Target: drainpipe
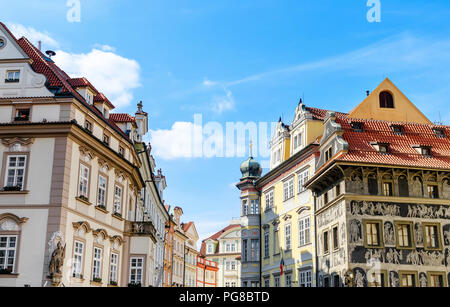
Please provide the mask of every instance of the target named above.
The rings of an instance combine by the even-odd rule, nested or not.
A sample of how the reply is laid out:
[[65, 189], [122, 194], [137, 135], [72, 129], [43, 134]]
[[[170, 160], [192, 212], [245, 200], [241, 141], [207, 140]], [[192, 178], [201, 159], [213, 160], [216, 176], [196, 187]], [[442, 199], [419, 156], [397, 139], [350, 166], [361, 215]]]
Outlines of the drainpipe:
[[[315, 232], [314, 234], [315, 244], [315, 251], [316, 257], [315, 255], [316, 261], [315, 265], [316, 277], [315, 286], [318, 287], [319, 276], [318, 267], [318, 245], [317, 240], [318, 242], [317, 229], [316, 217], [317, 203], [317, 198], [316, 193], [313, 192], [314, 200], [314, 217], [313, 215]], [[314, 265], [313, 268], [314, 270]]]

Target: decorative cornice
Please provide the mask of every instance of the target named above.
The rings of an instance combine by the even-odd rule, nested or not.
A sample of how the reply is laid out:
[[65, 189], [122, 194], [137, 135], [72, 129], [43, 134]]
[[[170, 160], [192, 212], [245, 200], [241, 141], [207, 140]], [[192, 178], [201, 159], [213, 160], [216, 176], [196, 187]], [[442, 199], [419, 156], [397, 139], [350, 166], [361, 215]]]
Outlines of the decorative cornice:
[[8, 218], [13, 220], [19, 225], [25, 224], [29, 219], [30, 218], [22, 217], [24, 218], [19, 218], [19, 217], [13, 214], [9, 213], [3, 213], [5, 214], [0, 214], [0, 221], [4, 219], [8, 219]]
[[103, 229], [97, 229], [99, 230], [94, 230], [93, 233], [94, 236], [97, 237], [100, 235], [104, 238], [102, 239], [107, 239], [109, 237], [107, 231]]
[[85, 221], [83, 222], [74, 222], [72, 223], [75, 230], [77, 231], [81, 228], [84, 227], [86, 231], [86, 233], [89, 233], [92, 229], [89, 223]]

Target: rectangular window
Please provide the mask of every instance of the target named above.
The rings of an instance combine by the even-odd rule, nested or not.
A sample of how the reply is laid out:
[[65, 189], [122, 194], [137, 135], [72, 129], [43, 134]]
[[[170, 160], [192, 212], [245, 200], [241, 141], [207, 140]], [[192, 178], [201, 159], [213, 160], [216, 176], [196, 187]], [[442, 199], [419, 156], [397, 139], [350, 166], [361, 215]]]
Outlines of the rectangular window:
[[73, 266], [73, 277], [82, 278], [83, 259], [84, 253], [84, 243], [77, 241], [75, 241], [74, 246], [74, 252], [73, 259], [74, 257]]
[[373, 273], [372, 279], [373, 281], [369, 283], [369, 286], [372, 287], [387, 287], [386, 279], [386, 275], [387, 276], [385, 272], [382, 272], [378, 273]]
[[329, 201], [328, 192], [325, 192], [323, 195], [324, 205], [328, 204]]
[[291, 225], [289, 224], [285, 226], [285, 238], [286, 250], [289, 251], [291, 250]]
[[84, 128], [91, 133], [92, 133], [92, 123], [86, 120], [85, 123]]
[[333, 287], [338, 288], [341, 286], [340, 277], [340, 276], [336, 274], [337, 275], [333, 275]]
[[402, 287], [416, 287], [417, 278], [415, 273], [400, 273], [401, 288]]
[[16, 83], [20, 81], [20, 71], [18, 70], [10, 70], [6, 72], [6, 77], [5, 82], [8, 83]]
[[270, 278], [265, 278], [264, 281], [264, 287], [266, 288], [270, 288]]
[[231, 269], [232, 271], [236, 271], [236, 263], [237, 262], [233, 261], [231, 263]]
[[266, 210], [268, 210], [273, 209], [274, 205], [274, 193], [275, 192], [271, 191], [267, 193], [266, 194]]
[[311, 243], [310, 226], [310, 217], [306, 217], [299, 220], [299, 245], [302, 246], [306, 245]]
[[309, 169], [298, 174], [298, 189], [299, 193], [303, 192], [306, 190], [304, 186], [308, 181], [309, 179]]
[[445, 273], [429, 273], [429, 287], [445, 287], [445, 281], [444, 283], [445, 277]]
[[413, 247], [412, 232], [412, 224], [408, 223], [396, 223], [398, 247], [403, 248], [409, 248]]
[[119, 146], [119, 155], [123, 157], [124, 157], [125, 149], [123, 147]]
[[9, 271], [11, 273], [15, 273], [15, 267], [17, 251], [17, 246], [18, 236], [10, 236], [0, 235], [0, 269]]
[[103, 135], [103, 143], [109, 146], [110, 142], [110, 137], [106, 135]]
[[26, 173], [27, 155], [12, 155], [7, 157], [7, 161], [5, 181], [5, 187], [12, 188], [19, 190], [24, 190], [25, 171]]
[[441, 248], [440, 239], [440, 225], [436, 224], [424, 224], [425, 247], [427, 249], [439, 249]]
[[29, 108], [19, 108], [21, 109], [16, 109], [14, 121], [19, 122], [25, 122], [30, 121], [31, 109]]
[[106, 208], [106, 196], [107, 184], [107, 180], [104, 176], [100, 175], [99, 175], [98, 194], [98, 201], [97, 206], [104, 208]]
[[119, 258], [118, 254], [114, 253], [111, 254], [110, 273], [110, 283], [117, 283], [118, 281], [118, 260]]
[[333, 229], [333, 248], [334, 250], [338, 250], [339, 248], [339, 237], [338, 226], [335, 226]]
[[286, 201], [294, 197], [294, 179], [292, 179], [284, 183], [284, 200]]
[[333, 156], [333, 148], [331, 147], [325, 151], [325, 162], [329, 161]]
[[267, 231], [265, 231], [264, 236], [264, 254], [265, 258], [269, 258], [270, 257], [269, 252], [269, 232]]
[[324, 254], [328, 254], [329, 252], [329, 235], [328, 231], [325, 231], [323, 234], [323, 248]]
[[114, 202], [114, 213], [117, 214], [121, 214], [122, 208], [122, 188], [116, 185], [115, 187]]
[[434, 199], [438, 199], [439, 197], [438, 186], [434, 185], [428, 185], [427, 188], [428, 193], [428, 197]]
[[383, 195], [386, 196], [393, 196], [393, 190], [392, 183], [390, 182], [383, 182]]
[[251, 240], [251, 261], [259, 261], [259, 240]]
[[86, 166], [84, 164], [80, 164], [80, 171], [79, 190], [79, 196], [82, 197], [88, 198], [89, 184], [89, 179], [90, 169]]
[[299, 274], [299, 286], [302, 287], [312, 287], [312, 271], [310, 270], [306, 271], [300, 271]]
[[280, 277], [278, 276], [274, 278], [275, 287], [280, 287]]
[[102, 278], [101, 277], [102, 257], [102, 249], [95, 247], [94, 248], [93, 267], [93, 280]]
[[279, 236], [279, 232], [278, 230], [274, 230], [274, 234], [273, 234], [274, 236], [273, 241], [274, 245], [273, 247], [274, 255], [278, 255], [280, 253]]
[[292, 275], [290, 274], [286, 274], [285, 281], [286, 284], [284, 285], [289, 288], [292, 287]]
[[340, 185], [338, 185], [340, 184], [336, 185], [335, 190], [336, 194], [336, 198], [337, 197], [341, 195]]
[[130, 283], [133, 284], [142, 284], [143, 272], [143, 258], [139, 257], [134, 257], [130, 259]]
[[248, 253], [247, 244], [247, 240], [243, 240], [242, 243], [243, 261], [246, 262], [248, 261]]
[[254, 215], [258, 215], [259, 213], [259, 200], [251, 200], [251, 210], [250, 214]]
[[380, 222], [366, 222], [365, 225], [366, 235], [365, 240], [366, 238], [366, 243], [368, 247], [379, 247], [381, 246], [380, 233]]

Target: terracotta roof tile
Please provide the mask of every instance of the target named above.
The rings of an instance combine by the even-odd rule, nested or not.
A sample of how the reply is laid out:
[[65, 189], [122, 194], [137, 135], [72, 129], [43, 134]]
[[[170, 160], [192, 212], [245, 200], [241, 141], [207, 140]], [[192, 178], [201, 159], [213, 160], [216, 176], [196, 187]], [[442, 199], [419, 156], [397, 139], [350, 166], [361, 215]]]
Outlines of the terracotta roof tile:
[[118, 123], [127, 123], [129, 122], [136, 123], [136, 118], [131, 116], [131, 115], [124, 113], [111, 113], [110, 115], [110, 119], [115, 122]]

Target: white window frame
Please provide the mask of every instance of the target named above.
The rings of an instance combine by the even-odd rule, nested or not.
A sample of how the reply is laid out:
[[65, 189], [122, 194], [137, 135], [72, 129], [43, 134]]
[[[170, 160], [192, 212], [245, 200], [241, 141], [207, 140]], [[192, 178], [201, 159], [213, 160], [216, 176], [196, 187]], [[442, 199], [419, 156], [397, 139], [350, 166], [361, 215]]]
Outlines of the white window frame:
[[92, 275], [92, 279], [99, 278], [101, 278], [101, 274], [102, 274], [101, 270], [102, 266], [102, 261], [103, 251], [102, 249], [98, 247], [94, 247], [93, 254], [93, 258]]
[[309, 169], [303, 171], [298, 174], [298, 193], [302, 193], [302, 192], [306, 191], [306, 188], [304, 188], [304, 184], [309, 180]]
[[[0, 258], [0, 269], [6, 269], [11, 268], [10, 272], [12, 273], [16, 273], [16, 267], [17, 253], [18, 241], [19, 239], [17, 235], [0, 235], [0, 252], [2, 252], [4, 256]], [[11, 241], [14, 241], [14, 246], [11, 246]], [[8, 263], [12, 258], [12, 264]], [[6, 246], [1, 246], [4, 244]], [[12, 256], [10, 255], [12, 252]]]
[[107, 183], [107, 179], [105, 176], [101, 175], [99, 175], [98, 191], [98, 195], [97, 206], [101, 206], [106, 207], [106, 201]]
[[[7, 155], [7, 161], [5, 173], [5, 181], [4, 186], [9, 187], [19, 187], [23, 190], [25, 186], [26, 175], [27, 161], [27, 155]], [[13, 166], [11, 166], [11, 161], [12, 157], [16, 159]], [[9, 184], [10, 180], [10, 177], [12, 177], [12, 185]], [[19, 184], [19, 177], [22, 181], [20, 186]], [[11, 176], [10, 173], [12, 170], [13, 174]], [[21, 175], [18, 174], [22, 171]], [[22, 159], [24, 161], [19, 161]]]
[[118, 270], [119, 258], [119, 254], [115, 253], [111, 253], [110, 268], [110, 283], [113, 282], [118, 283]]
[[72, 272], [74, 277], [81, 277], [83, 272], [84, 247], [85, 245], [83, 242], [79, 241], [75, 241], [74, 244], [73, 259], [74, 257], [73, 268]]
[[[141, 286], [143, 284], [144, 262], [144, 258], [142, 257], [131, 257], [130, 260], [129, 283], [139, 284], [140, 282]], [[132, 263], [135, 262], [134, 264]], [[140, 277], [139, 279], [137, 278]]]
[[273, 209], [274, 205], [274, 191], [272, 190], [265, 194], [266, 200], [266, 210]]
[[269, 248], [270, 241], [269, 243], [270, 238], [270, 234], [268, 230], [267, 229], [264, 233], [264, 256], [265, 258], [269, 258], [270, 256], [270, 246]]
[[[20, 82], [20, 77], [21, 73], [20, 70], [7, 70], [6, 73], [6, 80], [10, 81], [10, 82], [14, 81], [15, 82]], [[10, 78], [10, 76], [12, 73], [12, 78]]]
[[292, 178], [284, 182], [284, 200], [286, 201], [294, 197], [294, 178]]
[[[117, 185], [115, 185], [114, 192], [114, 213], [119, 214], [123, 213], [122, 212], [123, 193], [123, 188]], [[119, 196], [118, 191], [120, 191], [120, 195]]]
[[88, 198], [89, 190], [89, 182], [90, 172], [90, 168], [85, 165], [82, 163], [80, 163], [79, 186], [79, 196], [82, 196]]
[[306, 217], [301, 217], [299, 220], [299, 246], [303, 246], [307, 245], [311, 243], [311, 221], [310, 216], [304, 216]]
[[291, 233], [292, 228], [290, 223], [285, 225], [285, 243], [286, 251], [291, 251], [292, 247], [292, 235], [291, 237], [292, 231]]
[[253, 215], [258, 215], [260, 213], [259, 206], [259, 200], [255, 199], [254, 199], [250, 201], [251, 205], [250, 209], [250, 213]]
[[312, 270], [307, 270], [303, 271], [299, 271], [299, 286], [302, 287], [312, 287]]

